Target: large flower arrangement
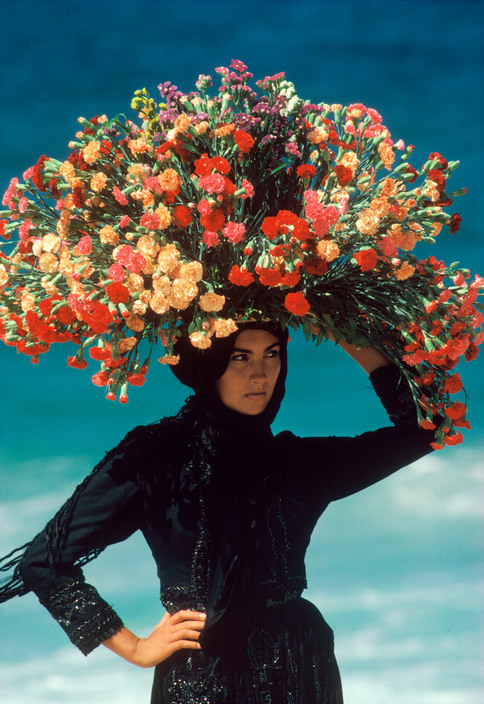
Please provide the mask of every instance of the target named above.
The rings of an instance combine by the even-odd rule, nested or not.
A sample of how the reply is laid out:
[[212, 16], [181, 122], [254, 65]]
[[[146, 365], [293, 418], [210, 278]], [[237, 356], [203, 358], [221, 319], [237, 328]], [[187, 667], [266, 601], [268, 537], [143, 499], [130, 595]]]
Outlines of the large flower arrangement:
[[407, 163], [414, 147], [393, 141], [378, 112], [361, 105], [315, 105], [301, 99], [282, 73], [257, 82], [259, 95], [247, 85], [252, 77], [242, 62], [234, 60], [229, 68], [216, 68], [222, 82], [216, 97], [206, 94], [212, 78], [200, 75], [194, 92], [185, 95], [168, 82], [159, 86], [163, 102], [157, 105], [144, 89], [136, 92], [131, 106], [139, 113], [139, 125], [123, 116], [83, 119], [66, 162], [43, 156], [24, 175], [24, 182], [13, 179], [4, 197], [0, 233], [7, 241], [15, 231], [19, 238], [7, 257], [0, 249], [0, 338], [35, 361], [55, 342], [73, 342], [79, 346], [68, 365], [84, 369], [86, 354], [102, 363], [92, 382], [107, 388], [107, 398], [127, 401], [127, 386], [144, 384], [154, 343], [160, 339], [166, 349], [159, 362], [177, 363], [172, 346], [178, 335], [188, 335], [194, 347], [210, 348], [212, 338], [231, 334], [241, 319], [272, 319], [303, 330], [318, 343], [327, 336], [362, 345], [372, 343], [399, 366], [411, 384], [422, 426], [433, 428], [436, 414], [445, 417], [436, 432], [436, 446], [461, 442], [459, 427], [466, 426], [465, 404], [449, 397], [463, 388], [458, 374], [450, 374], [461, 355], [472, 360], [483, 337], [476, 300], [484, 281], [454, 264], [447, 266], [433, 256], [418, 260], [412, 251], [419, 241], [433, 242], [444, 224], [457, 232], [461, 217], [444, 211], [461, 192], [446, 193], [447, 179], [458, 164], [434, 152], [419, 170]]

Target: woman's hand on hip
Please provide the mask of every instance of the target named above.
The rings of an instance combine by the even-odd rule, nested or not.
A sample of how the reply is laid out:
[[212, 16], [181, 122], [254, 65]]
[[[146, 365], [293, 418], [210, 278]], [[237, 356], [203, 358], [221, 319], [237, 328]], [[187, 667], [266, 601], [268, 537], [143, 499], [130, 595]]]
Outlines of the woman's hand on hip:
[[152, 667], [162, 662], [178, 651], [184, 649], [200, 650], [199, 638], [205, 624], [206, 615], [195, 611], [183, 610], [171, 615], [165, 614], [149, 636], [145, 638], [138, 638], [126, 628], [121, 629], [118, 633], [103, 642], [106, 647], [133, 664], [145, 668]]

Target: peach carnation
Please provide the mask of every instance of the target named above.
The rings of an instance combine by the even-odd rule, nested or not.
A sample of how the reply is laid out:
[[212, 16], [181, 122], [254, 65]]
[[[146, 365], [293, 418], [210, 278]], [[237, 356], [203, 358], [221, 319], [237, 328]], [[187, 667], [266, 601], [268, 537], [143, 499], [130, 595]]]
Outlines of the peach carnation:
[[411, 265], [407, 262], [403, 262], [400, 267], [396, 270], [395, 274], [395, 278], [401, 281], [409, 278], [413, 275], [415, 271], [415, 267]]
[[43, 253], [39, 258], [39, 269], [47, 273], [52, 273], [57, 271], [59, 263], [57, 258], [54, 254], [50, 253]]
[[102, 172], [96, 172], [92, 177], [90, 181], [90, 186], [93, 191], [98, 193], [102, 192], [106, 186], [108, 179], [107, 175]]
[[172, 244], [168, 244], [161, 248], [157, 258], [158, 266], [162, 272], [167, 273], [174, 269], [178, 262], [180, 255], [180, 253], [176, 246]]
[[356, 227], [362, 235], [372, 236], [377, 233], [380, 222], [380, 218], [378, 214], [370, 208], [366, 208], [360, 212], [358, 220], [356, 222]]
[[209, 337], [200, 332], [195, 332], [191, 334], [190, 333], [189, 337], [191, 344], [195, 347], [199, 349], [208, 349], [211, 345], [211, 341]]
[[142, 136], [140, 138], [128, 141], [128, 147], [134, 155], [146, 152], [151, 151], [151, 147]]
[[225, 296], [216, 294], [212, 292], [209, 292], [202, 295], [199, 302], [200, 308], [205, 312], [219, 312], [223, 307], [225, 303]]
[[140, 332], [144, 330], [145, 325], [143, 321], [138, 315], [130, 314], [125, 320], [126, 324], [128, 328], [135, 332]]
[[100, 229], [99, 233], [100, 241], [104, 244], [108, 244], [114, 246], [119, 245], [119, 236], [114, 230], [111, 225], [106, 225]]
[[153, 290], [157, 293], [161, 293], [166, 296], [170, 295], [171, 287], [171, 279], [167, 276], [153, 276], [152, 280], [152, 284]]
[[309, 142], [313, 144], [319, 144], [328, 139], [328, 134], [327, 130], [321, 127], [318, 127], [308, 133], [307, 137]]
[[216, 337], [220, 338], [222, 337], [226, 337], [235, 332], [238, 328], [238, 327], [234, 320], [230, 318], [225, 319], [219, 318], [211, 322], [212, 327], [215, 332]]
[[169, 168], [164, 171], [158, 176], [158, 181], [160, 188], [164, 191], [174, 191], [178, 189], [180, 185], [180, 179], [177, 173], [174, 169]]
[[378, 151], [380, 156], [381, 162], [382, 160], [384, 166], [387, 170], [391, 170], [391, 168], [395, 158], [395, 155], [391, 145], [385, 141], [379, 144]]
[[164, 205], [160, 205], [155, 211], [158, 216], [160, 220], [159, 224], [157, 229], [164, 229], [168, 227], [171, 223], [171, 214], [168, 208]]
[[327, 240], [323, 239], [318, 242], [317, 247], [317, 252], [320, 258], [330, 263], [340, 255], [340, 251], [339, 247], [335, 242], [331, 240]]
[[137, 240], [136, 247], [137, 251], [141, 253], [146, 259], [151, 259], [155, 258], [159, 250], [159, 245], [155, 241], [150, 235], [143, 235]]
[[156, 313], [160, 315], [164, 314], [168, 311], [170, 307], [170, 303], [168, 299], [161, 293], [155, 293], [152, 297], [149, 304], [150, 308]]
[[187, 279], [181, 278], [176, 278], [173, 282], [169, 298], [171, 305], [175, 308], [183, 310], [187, 308], [190, 303], [196, 296], [198, 292], [198, 288], [195, 283]]
[[201, 263], [197, 261], [194, 261], [181, 265], [178, 275], [181, 279], [186, 279], [193, 282], [198, 282], [202, 279], [203, 275], [203, 267]]
[[0, 286], [5, 286], [5, 285], [8, 281], [8, 274], [3, 264], [0, 264]]
[[61, 240], [59, 236], [52, 233], [48, 233], [42, 237], [42, 250], [45, 252], [50, 252], [57, 253], [60, 249], [61, 244]]
[[182, 133], [186, 132], [192, 121], [192, 118], [184, 113], [181, 113], [176, 119], [174, 124], [174, 128], [176, 133]]
[[87, 145], [83, 147], [82, 151], [82, 155], [84, 160], [87, 164], [92, 164], [100, 157], [101, 151], [100, 152], [101, 144], [99, 141], [90, 141]]
[[350, 151], [345, 152], [343, 156], [338, 163], [354, 171], [359, 163], [359, 159], [354, 151], [348, 150]]
[[173, 366], [178, 364], [180, 359], [180, 355], [165, 355], [165, 356], [158, 358], [157, 362], [158, 361], [163, 364], [173, 365]]

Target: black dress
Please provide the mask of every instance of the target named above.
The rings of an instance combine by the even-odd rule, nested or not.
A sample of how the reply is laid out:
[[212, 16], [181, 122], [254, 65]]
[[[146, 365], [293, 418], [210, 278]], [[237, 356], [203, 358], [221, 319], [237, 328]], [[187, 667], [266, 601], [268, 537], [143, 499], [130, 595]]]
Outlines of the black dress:
[[273, 437], [269, 426], [248, 420], [247, 424], [230, 422], [194, 396], [176, 417], [133, 430], [99, 465], [64, 508], [62, 521], [54, 519], [29, 547], [20, 566], [25, 587], [32, 590], [85, 655], [122, 626], [120, 618], [91, 585], [86, 585], [78, 562], [141, 529], [151, 549], [160, 577], [162, 603], [171, 614], [183, 608], [207, 611], [201, 651], [179, 651], [156, 668], [151, 704], [278, 704], [339, 704], [343, 701], [338, 670], [334, 656], [332, 632], [314, 605], [300, 597], [306, 585], [304, 558], [316, 522], [330, 502], [361, 490], [429, 452], [430, 433], [418, 429], [407, 393], [402, 390], [397, 368], [384, 366], [369, 377], [396, 425], [354, 437], [298, 438], [288, 431]]

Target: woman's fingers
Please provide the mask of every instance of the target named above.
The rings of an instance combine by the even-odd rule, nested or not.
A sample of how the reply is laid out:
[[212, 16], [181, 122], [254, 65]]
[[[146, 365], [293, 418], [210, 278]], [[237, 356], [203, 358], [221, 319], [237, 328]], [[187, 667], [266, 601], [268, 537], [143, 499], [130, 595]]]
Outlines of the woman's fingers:
[[177, 612], [168, 618], [174, 623], [179, 623], [185, 620], [204, 622], [206, 618], [206, 614], [199, 612], [192, 611], [188, 610], [182, 610]]

